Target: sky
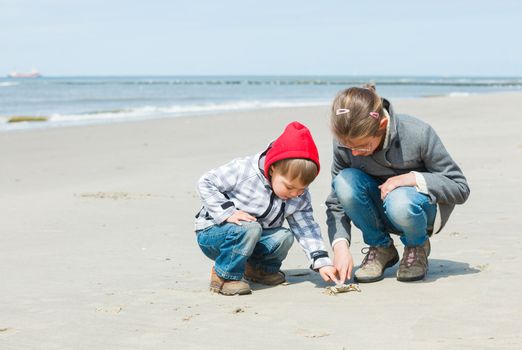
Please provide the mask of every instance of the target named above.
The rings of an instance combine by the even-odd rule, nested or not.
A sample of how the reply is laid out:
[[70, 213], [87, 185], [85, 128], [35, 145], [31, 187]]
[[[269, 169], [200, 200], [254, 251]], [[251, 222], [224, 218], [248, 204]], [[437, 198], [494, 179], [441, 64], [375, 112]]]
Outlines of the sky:
[[45, 76], [197, 75], [377, 75], [400, 76], [522, 76], [522, 1], [444, 0], [435, 1], [403, 0], [346, 1], [244, 0], [151, 0], [138, 2], [115, 0], [0, 0], [0, 77], [12, 71], [24, 72], [36, 68]]

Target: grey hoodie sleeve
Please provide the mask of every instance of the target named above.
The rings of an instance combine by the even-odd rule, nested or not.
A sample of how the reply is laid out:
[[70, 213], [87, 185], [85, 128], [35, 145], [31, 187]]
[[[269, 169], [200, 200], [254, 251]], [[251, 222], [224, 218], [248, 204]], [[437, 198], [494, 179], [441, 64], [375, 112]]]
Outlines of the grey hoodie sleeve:
[[[328, 232], [330, 243], [332, 243], [337, 239], [342, 238], [347, 239], [350, 244], [351, 238], [351, 229], [350, 218], [345, 213], [332, 187], [331, 191], [325, 202], [327, 209], [326, 209]], [[331, 170], [332, 180], [338, 175], [340, 171], [351, 166], [350, 161], [339, 147], [338, 142], [334, 140], [333, 147], [333, 161]]]
[[454, 161], [448, 153], [439, 137], [433, 128], [429, 127], [426, 134], [426, 140], [421, 147], [421, 153], [427, 172], [420, 172], [425, 179], [431, 201], [436, 203], [461, 204], [465, 202], [470, 194], [470, 190], [467, 181], [458, 165]]

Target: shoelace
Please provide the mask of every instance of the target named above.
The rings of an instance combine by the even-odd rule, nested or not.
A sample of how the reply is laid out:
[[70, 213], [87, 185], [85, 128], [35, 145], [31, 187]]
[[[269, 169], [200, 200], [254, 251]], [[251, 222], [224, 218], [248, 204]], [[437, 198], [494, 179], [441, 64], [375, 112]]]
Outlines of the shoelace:
[[375, 247], [365, 247], [361, 249], [361, 253], [366, 255], [365, 256], [361, 265], [365, 265], [366, 263], [370, 263], [374, 260], [376, 259], [377, 248]]
[[408, 267], [412, 265], [417, 259], [417, 251], [416, 247], [408, 247], [407, 250], [406, 263]]

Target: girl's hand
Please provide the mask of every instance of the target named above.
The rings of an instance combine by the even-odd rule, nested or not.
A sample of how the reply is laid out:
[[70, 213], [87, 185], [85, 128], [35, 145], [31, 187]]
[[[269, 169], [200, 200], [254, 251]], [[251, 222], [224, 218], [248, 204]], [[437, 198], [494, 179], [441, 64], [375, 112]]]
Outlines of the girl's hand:
[[410, 186], [417, 186], [415, 174], [412, 172], [410, 172], [405, 174], [392, 177], [386, 180], [383, 184], [377, 187], [381, 190], [381, 199], [384, 200], [387, 195], [397, 187]]
[[346, 241], [341, 241], [336, 243], [333, 249], [334, 253], [334, 265], [338, 272], [340, 278], [339, 283], [344, 284], [346, 280], [350, 280], [353, 268], [353, 259], [349, 249], [348, 242]]
[[336, 284], [340, 284], [339, 283], [337, 276], [337, 271], [335, 267], [331, 266], [324, 266], [320, 268], [319, 267], [319, 272], [324, 281], [328, 282], [331, 281], [335, 282]]
[[243, 225], [241, 223], [241, 221], [251, 222], [256, 221], [258, 220], [253, 216], [246, 212], [239, 210], [238, 210], [228, 218], [226, 220], [227, 222], [232, 223], [239, 225]]

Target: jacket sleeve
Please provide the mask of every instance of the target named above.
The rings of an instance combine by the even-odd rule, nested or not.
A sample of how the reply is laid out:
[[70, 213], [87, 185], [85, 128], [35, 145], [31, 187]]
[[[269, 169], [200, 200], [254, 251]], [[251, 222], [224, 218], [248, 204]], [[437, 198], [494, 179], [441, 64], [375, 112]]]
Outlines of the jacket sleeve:
[[303, 208], [286, 217], [291, 230], [299, 244], [300, 244], [311, 264], [311, 268], [315, 270], [328, 265], [333, 265], [329, 257], [322, 257], [315, 260], [312, 259], [312, 254], [319, 251], [326, 252], [325, 247], [319, 226], [313, 216], [313, 210], [311, 204], [310, 192], [307, 192], [303, 198], [305, 202]]
[[226, 193], [234, 189], [239, 181], [239, 177], [245, 167], [240, 160], [236, 159], [227, 164], [211, 170], [202, 176], [198, 181], [197, 190], [200, 198], [203, 204], [216, 223], [220, 224], [233, 214], [236, 209], [234, 203], [228, 199]]
[[455, 162], [447, 151], [439, 137], [433, 128], [429, 127], [427, 131], [426, 140], [421, 147], [421, 155], [427, 171], [419, 173], [424, 177], [430, 199], [434, 203], [462, 204], [466, 201], [470, 194], [470, 190], [467, 181], [460, 168]]
[[331, 171], [332, 179], [332, 188], [330, 193], [325, 202], [327, 208], [326, 210], [328, 233], [330, 243], [333, 244], [335, 240], [342, 239], [346, 239], [350, 244], [351, 238], [351, 220], [345, 213], [343, 208], [338, 199], [333, 189], [333, 181], [340, 171], [351, 166], [349, 159], [339, 147], [339, 143], [334, 140], [333, 147], [333, 159]]

